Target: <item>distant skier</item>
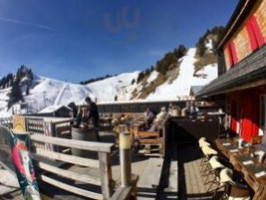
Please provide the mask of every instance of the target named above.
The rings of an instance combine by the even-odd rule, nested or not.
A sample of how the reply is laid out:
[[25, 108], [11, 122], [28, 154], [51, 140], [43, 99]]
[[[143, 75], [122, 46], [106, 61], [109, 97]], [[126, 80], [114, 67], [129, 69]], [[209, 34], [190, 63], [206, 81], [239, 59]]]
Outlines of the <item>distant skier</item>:
[[90, 97], [86, 97], [85, 102], [86, 100], [86, 102], [89, 106], [89, 114], [88, 119], [91, 119], [93, 125], [94, 131], [95, 132], [97, 141], [100, 141], [99, 134], [99, 116], [98, 109], [96, 103], [92, 101]]

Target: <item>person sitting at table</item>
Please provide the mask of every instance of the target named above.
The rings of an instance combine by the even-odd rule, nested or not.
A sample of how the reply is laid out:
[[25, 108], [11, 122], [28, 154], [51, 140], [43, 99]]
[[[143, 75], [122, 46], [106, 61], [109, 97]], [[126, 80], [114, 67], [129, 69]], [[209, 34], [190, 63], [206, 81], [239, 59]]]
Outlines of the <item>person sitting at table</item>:
[[166, 108], [164, 107], [162, 107], [160, 113], [156, 115], [156, 117], [153, 121], [151, 126], [148, 130], [148, 132], [152, 132], [157, 130], [158, 127], [163, 121], [167, 115]]
[[153, 110], [149, 107], [148, 106], [145, 114], [146, 119], [145, 126], [146, 129], [150, 128], [153, 121], [155, 117], [155, 114]]

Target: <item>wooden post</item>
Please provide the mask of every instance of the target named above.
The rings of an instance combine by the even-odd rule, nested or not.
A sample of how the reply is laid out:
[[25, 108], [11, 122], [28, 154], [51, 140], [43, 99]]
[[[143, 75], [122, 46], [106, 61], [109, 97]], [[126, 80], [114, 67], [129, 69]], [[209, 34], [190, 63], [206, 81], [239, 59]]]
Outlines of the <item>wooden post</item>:
[[52, 134], [49, 136], [56, 137], [57, 137], [57, 134], [55, 128], [55, 124], [53, 122], [49, 122], [49, 126], [51, 126], [49, 128], [51, 132], [50, 134]]
[[120, 155], [121, 176], [121, 185], [124, 186], [129, 186], [131, 181], [131, 143], [130, 134], [128, 133], [120, 133], [119, 139]]
[[102, 191], [102, 192], [104, 199], [109, 199], [111, 196], [113, 192], [112, 183], [112, 179], [111, 162], [111, 157], [110, 153], [98, 152], [98, 154], [100, 165], [100, 172], [102, 187], [101, 185]]
[[[55, 124], [52, 122], [48, 122], [49, 123], [45, 125], [45, 123], [48, 123], [46, 122], [45, 121], [43, 125], [44, 125], [43, 129], [44, 128], [46, 127], [44, 126], [49, 126], [47, 127], [50, 132], [49, 134], [51, 134], [48, 136], [53, 137], [57, 137], [56, 129], [55, 128]], [[60, 148], [59, 146], [55, 146], [51, 144], [46, 144], [46, 148], [51, 150], [53, 151], [60, 152]], [[47, 130], [44, 130], [44, 134], [46, 134], [45, 131]], [[47, 146], [48, 145], [50, 146]]]

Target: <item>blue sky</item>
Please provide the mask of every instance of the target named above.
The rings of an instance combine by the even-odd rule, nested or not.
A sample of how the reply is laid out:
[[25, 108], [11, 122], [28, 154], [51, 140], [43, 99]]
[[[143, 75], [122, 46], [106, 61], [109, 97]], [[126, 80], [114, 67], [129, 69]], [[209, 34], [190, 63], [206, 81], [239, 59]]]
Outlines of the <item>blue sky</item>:
[[216, 25], [226, 25], [236, 6], [238, 0], [134, 0], [128, 1], [120, 0], [5, 0], [0, 0], [0, 78], [10, 72], [15, 72], [19, 66], [23, 64], [31, 68], [37, 75], [73, 82], [80, 82], [90, 78], [144, 69], [154, 64], [166, 53], [176, 48], [179, 44], [183, 44], [187, 47], [193, 47], [199, 38], [209, 29]]

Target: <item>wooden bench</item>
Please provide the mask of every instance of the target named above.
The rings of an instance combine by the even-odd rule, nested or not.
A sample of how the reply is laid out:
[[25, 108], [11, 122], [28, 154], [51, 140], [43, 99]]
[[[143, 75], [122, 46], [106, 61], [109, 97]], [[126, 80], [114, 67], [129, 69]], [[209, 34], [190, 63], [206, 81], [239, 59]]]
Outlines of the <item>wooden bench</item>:
[[[35, 161], [35, 166], [43, 173], [37, 173], [37, 178], [43, 182], [83, 197], [95, 199], [136, 199], [136, 184], [139, 177], [131, 175], [132, 179], [130, 186], [122, 186], [113, 181], [112, 177], [111, 162], [111, 155], [114, 144], [110, 143], [103, 143], [82, 141], [45, 136], [38, 134], [29, 135], [33, 146], [32, 154]], [[35, 142], [63, 146], [63, 147], [74, 148], [96, 152], [98, 155], [98, 159], [85, 158], [44, 149], [34, 145]], [[85, 167], [96, 173], [86, 174], [63, 168], [54, 165], [52, 161], [60, 161], [62, 162]], [[94, 185], [100, 188], [98, 192], [78, 187], [78, 184], [74, 186], [65, 181], [57, 178], [58, 176], [65, 179], [83, 183], [84, 184]]]
[[[165, 117], [161, 123], [158, 126], [156, 131], [139, 131], [135, 133], [135, 139], [136, 137], [140, 145], [145, 147], [144, 150], [144, 154], [148, 154], [146, 155], [152, 154], [155, 152], [153, 151], [158, 151], [158, 155], [160, 156], [164, 156], [165, 154], [165, 150], [166, 132], [166, 123], [168, 119], [168, 117]], [[152, 147], [154, 146], [158, 148], [153, 149]]]

